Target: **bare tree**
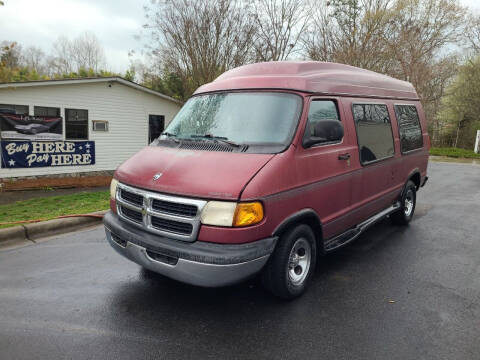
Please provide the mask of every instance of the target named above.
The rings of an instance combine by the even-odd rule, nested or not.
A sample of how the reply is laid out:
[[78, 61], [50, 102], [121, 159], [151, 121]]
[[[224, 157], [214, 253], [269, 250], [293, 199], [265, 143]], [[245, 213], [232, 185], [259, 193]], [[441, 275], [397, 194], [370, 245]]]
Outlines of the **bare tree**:
[[73, 41], [64, 36], [60, 36], [53, 45], [53, 56], [49, 60], [50, 67], [54, 69], [53, 73], [59, 73], [63, 74], [77, 71], [82, 68], [87, 70], [91, 69], [96, 72], [106, 65], [104, 50], [95, 34], [88, 32], [84, 32], [77, 37]]
[[39, 47], [31, 46], [27, 48], [22, 52], [22, 65], [34, 70], [40, 74], [44, 74], [46, 71], [46, 67], [47, 67], [45, 54]]
[[480, 54], [480, 15], [477, 15], [473, 16], [469, 16], [467, 20], [467, 21], [470, 25], [467, 29], [466, 34], [467, 44], [470, 49], [476, 54]]
[[53, 73], [58, 73], [62, 74], [69, 73], [74, 71], [74, 62], [72, 58], [72, 46], [71, 42], [68, 38], [64, 36], [60, 36], [53, 44], [53, 56], [49, 58], [49, 67]]
[[299, 50], [298, 47], [302, 35], [310, 19], [309, 5], [307, 1], [303, 0], [257, 0], [253, 2], [253, 18], [255, 19], [256, 31], [254, 46], [256, 59], [258, 61], [277, 61], [286, 60], [293, 53]]
[[421, 80], [424, 75], [424, 65], [430, 63], [439, 56], [448, 44], [453, 44], [460, 40], [464, 29], [465, 9], [458, 5], [456, 0], [398, 0], [393, 10], [394, 14], [389, 25], [390, 29], [387, 41], [390, 50], [389, 54], [397, 63], [396, 69], [392, 75], [411, 82], [417, 87], [421, 87]]
[[87, 31], [81, 34], [76, 38], [75, 38], [71, 44], [71, 56], [77, 68], [91, 69], [97, 72], [101, 68], [105, 66], [105, 57], [104, 50], [95, 34]]
[[332, 10], [329, 0], [318, 0], [312, 8], [311, 11], [311, 20], [302, 38], [302, 45], [307, 57], [313, 60], [329, 62], [336, 61], [336, 49], [338, 45], [336, 40], [335, 31], [336, 24], [335, 19], [331, 14]]
[[165, 68], [180, 75], [190, 93], [197, 87], [214, 79], [226, 70], [244, 64], [249, 60], [254, 32], [254, 27], [249, 21], [244, 5], [238, 1], [232, 0], [213, 0], [209, 1], [199, 0], [168, 0], [163, 2], [156, 2], [150, 8], [146, 8], [147, 23], [144, 27], [149, 30], [152, 41], [149, 50], [151, 55]]
[[440, 100], [444, 96], [446, 87], [455, 75], [458, 61], [457, 57], [452, 52], [452, 44], [457, 44], [463, 36], [465, 17], [465, 10], [454, 0], [398, 0], [393, 10], [394, 14], [389, 25], [390, 31], [386, 40], [389, 48], [388, 56], [394, 61], [394, 66], [389, 70], [389, 74], [397, 78], [411, 82], [416, 89], [424, 105], [428, 125], [432, 132], [432, 142], [438, 145], [442, 131], [442, 125], [436, 117], [440, 104]]
[[387, 48], [383, 40], [384, 35], [391, 17], [391, 0], [325, 0], [316, 2], [312, 12], [312, 22], [303, 40], [305, 51], [310, 59], [325, 61], [333, 61], [378, 71], [385, 71], [388, 64], [388, 60], [385, 54]]

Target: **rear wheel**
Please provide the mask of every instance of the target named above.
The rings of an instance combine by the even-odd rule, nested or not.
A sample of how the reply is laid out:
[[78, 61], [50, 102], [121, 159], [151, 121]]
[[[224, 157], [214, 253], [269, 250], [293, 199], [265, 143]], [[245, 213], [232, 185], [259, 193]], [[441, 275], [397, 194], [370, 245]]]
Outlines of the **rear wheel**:
[[314, 233], [308, 225], [302, 224], [291, 229], [281, 236], [274, 252], [271, 256], [262, 275], [263, 284], [267, 289], [275, 295], [282, 298], [289, 299], [299, 296], [304, 292], [315, 269], [316, 263], [316, 243]]
[[400, 202], [400, 209], [393, 213], [390, 217], [392, 222], [396, 225], [407, 225], [411, 220], [413, 216], [415, 210], [416, 202], [416, 186], [412, 181], [408, 181], [403, 192]]

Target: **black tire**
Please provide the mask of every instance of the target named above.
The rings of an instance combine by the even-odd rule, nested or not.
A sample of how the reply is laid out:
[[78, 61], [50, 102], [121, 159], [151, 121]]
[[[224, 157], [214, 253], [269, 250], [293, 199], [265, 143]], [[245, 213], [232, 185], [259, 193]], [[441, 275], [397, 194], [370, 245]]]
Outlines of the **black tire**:
[[[309, 225], [301, 224], [294, 227], [282, 235], [279, 239], [275, 249], [262, 273], [262, 280], [264, 287], [268, 289], [271, 293], [278, 297], [286, 299], [291, 299], [299, 296], [304, 293], [315, 270], [317, 254], [315, 235]], [[307, 262], [308, 253], [310, 253], [309, 259]]]
[[414, 214], [416, 203], [416, 185], [412, 181], [408, 181], [405, 187], [400, 200], [400, 209], [390, 215], [390, 218], [393, 224], [403, 226], [407, 225], [411, 220]]

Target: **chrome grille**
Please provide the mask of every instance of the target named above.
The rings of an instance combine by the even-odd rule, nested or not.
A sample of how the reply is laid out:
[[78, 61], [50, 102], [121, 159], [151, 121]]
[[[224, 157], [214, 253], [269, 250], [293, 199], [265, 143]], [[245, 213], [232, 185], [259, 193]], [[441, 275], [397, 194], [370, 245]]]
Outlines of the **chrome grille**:
[[195, 241], [197, 237], [200, 224], [200, 214], [207, 201], [166, 195], [140, 189], [119, 183], [117, 189], [116, 197], [118, 214], [123, 219], [150, 232], [158, 234], [175, 239], [187, 241]]
[[156, 211], [164, 212], [177, 215], [189, 217], [193, 217], [197, 214], [198, 210], [197, 206], [193, 205], [177, 203], [170, 202], [157, 199], [152, 199], [152, 209]]
[[187, 235], [190, 235], [193, 229], [192, 224], [177, 221], [164, 219], [160, 218], [161, 217], [152, 216], [151, 219], [152, 226], [157, 229], [179, 233]]
[[124, 189], [122, 189], [120, 190], [121, 194], [120, 195], [122, 199], [136, 205], [142, 206], [143, 204], [143, 196], [132, 192], [130, 192]]
[[132, 209], [128, 208], [124, 206], [120, 206], [121, 210], [121, 213], [130, 220], [140, 223], [142, 223], [143, 220], [142, 213], [141, 211], [136, 211]]

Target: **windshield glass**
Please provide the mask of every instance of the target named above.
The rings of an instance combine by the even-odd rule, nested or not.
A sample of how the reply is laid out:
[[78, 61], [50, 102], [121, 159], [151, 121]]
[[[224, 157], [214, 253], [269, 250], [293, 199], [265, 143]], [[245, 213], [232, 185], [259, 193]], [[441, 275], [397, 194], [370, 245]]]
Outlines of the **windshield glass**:
[[303, 99], [298, 95], [285, 93], [251, 92], [237, 92], [235, 93], [219, 93], [196, 96], [189, 99], [169, 125], [165, 131], [166, 136], [173, 136], [179, 139], [191, 139], [200, 137], [213, 138], [220, 138], [234, 142], [238, 144], [264, 145], [288, 145], [295, 129], [300, 113]]

